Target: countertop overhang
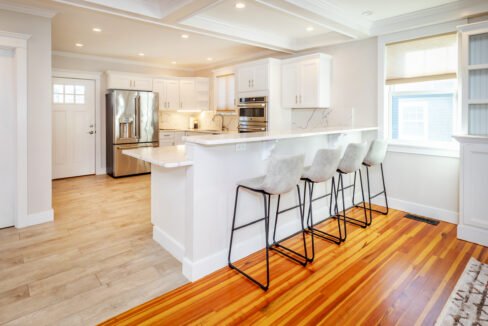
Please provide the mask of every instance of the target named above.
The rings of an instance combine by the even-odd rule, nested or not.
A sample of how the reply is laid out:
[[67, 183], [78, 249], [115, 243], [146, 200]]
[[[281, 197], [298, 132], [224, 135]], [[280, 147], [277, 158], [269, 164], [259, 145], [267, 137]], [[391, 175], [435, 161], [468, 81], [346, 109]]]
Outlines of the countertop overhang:
[[175, 168], [189, 166], [193, 165], [193, 161], [187, 159], [186, 153], [186, 149], [184, 145], [179, 145], [177, 146], [153, 147], [146, 147], [135, 149], [122, 150], [122, 153], [131, 157], [139, 159], [164, 168]]
[[245, 143], [286, 139], [299, 138], [323, 135], [342, 134], [354, 132], [371, 131], [378, 130], [378, 127], [331, 127], [329, 128], [325, 128], [305, 130], [293, 130], [273, 131], [249, 133], [242, 133], [195, 136], [189, 136], [182, 138], [188, 143], [192, 143], [200, 145], [209, 146], [225, 145], [230, 144]]

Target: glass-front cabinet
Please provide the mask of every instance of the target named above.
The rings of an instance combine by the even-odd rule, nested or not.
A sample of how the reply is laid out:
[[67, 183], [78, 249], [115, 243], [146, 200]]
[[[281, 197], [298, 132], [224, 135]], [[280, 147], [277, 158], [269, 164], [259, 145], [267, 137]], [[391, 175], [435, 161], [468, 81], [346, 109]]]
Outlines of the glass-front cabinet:
[[460, 61], [459, 70], [462, 93], [460, 106], [462, 109], [462, 129], [463, 134], [488, 136], [488, 22], [480, 22], [459, 27]]

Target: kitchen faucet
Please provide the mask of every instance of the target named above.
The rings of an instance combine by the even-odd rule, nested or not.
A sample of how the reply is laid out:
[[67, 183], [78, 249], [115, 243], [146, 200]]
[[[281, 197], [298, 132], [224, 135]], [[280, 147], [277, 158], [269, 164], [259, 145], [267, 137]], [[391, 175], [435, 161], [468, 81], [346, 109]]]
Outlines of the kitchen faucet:
[[221, 131], [225, 131], [226, 128], [224, 126], [224, 115], [220, 113], [217, 113], [213, 116], [212, 121], [213, 122], [214, 122], [216, 117], [219, 116], [221, 117]]

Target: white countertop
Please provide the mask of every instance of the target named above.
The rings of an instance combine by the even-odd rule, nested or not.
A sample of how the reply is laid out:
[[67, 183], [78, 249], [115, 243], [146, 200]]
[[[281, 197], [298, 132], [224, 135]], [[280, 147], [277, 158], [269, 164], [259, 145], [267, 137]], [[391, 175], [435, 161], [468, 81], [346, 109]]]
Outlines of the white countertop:
[[122, 153], [129, 156], [151, 163], [151, 164], [166, 168], [174, 168], [194, 165], [192, 161], [187, 159], [186, 154], [186, 150], [184, 145], [179, 146], [151, 147], [146, 147], [135, 149], [123, 150]]
[[228, 133], [215, 135], [190, 136], [182, 138], [188, 143], [193, 143], [201, 145], [210, 146], [243, 143], [266, 141], [297, 138], [324, 135], [338, 134], [365, 131], [373, 131], [379, 129], [376, 127], [329, 127], [331, 128], [326, 128], [303, 130], [295, 130], [273, 131], [249, 133]]
[[238, 132], [234, 130], [230, 131], [215, 130], [205, 129], [172, 129], [160, 128], [160, 131], [163, 132], [192, 132], [196, 133], [211, 134], [209, 133], [216, 134], [237, 134]]

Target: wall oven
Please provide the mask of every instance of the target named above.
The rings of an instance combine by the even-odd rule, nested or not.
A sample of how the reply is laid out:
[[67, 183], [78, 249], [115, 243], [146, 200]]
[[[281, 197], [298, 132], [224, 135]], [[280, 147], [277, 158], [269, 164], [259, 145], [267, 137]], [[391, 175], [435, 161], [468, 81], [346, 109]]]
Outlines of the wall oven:
[[268, 104], [267, 97], [263, 96], [264, 97], [254, 97], [240, 98], [238, 106], [239, 114], [239, 124], [238, 128], [240, 133], [251, 132], [258, 132], [267, 131], [268, 123], [267, 119], [268, 115]]

